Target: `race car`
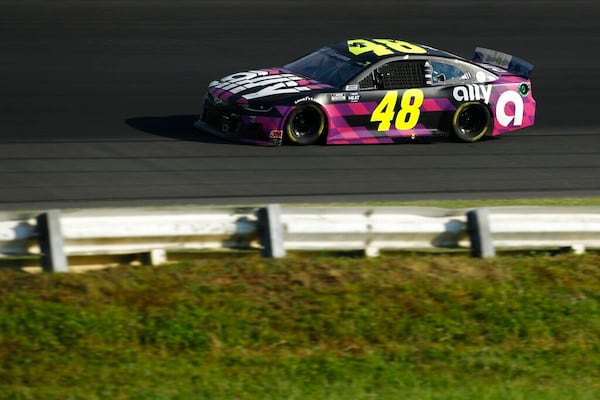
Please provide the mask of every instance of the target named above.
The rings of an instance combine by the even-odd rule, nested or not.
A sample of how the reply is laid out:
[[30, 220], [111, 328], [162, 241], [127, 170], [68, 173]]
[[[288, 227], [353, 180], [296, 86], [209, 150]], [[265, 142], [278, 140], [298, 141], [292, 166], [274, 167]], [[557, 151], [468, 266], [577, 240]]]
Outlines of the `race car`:
[[193, 124], [200, 130], [227, 139], [259, 145], [279, 146], [286, 143], [301, 145], [317, 144], [370, 144], [403, 142], [425, 136], [449, 136], [459, 141], [474, 142], [486, 136], [494, 136], [534, 125], [536, 106], [529, 77], [534, 65], [508, 54], [484, 48], [476, 48], [472, 61], [427, 45], [392, 39], [361, 38], [348, 40], [323, 47], [282, 67], [259, 69], [231, 74], [209, 84], [200, 118]]

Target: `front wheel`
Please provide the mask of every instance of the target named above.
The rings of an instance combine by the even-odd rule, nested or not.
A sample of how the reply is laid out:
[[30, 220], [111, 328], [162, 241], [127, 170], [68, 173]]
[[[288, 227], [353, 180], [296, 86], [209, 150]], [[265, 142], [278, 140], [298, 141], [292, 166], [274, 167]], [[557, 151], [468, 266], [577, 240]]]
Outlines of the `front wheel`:
[[316, 143], [325, 136], [326, 128], [326, 118], [324, 113], [318, 105], [314, 104], [302, 104], [292, 111], [288, 117], [284, 129], [288, 138], [292, 143], [300, 145], [307, 145]]
[[482, 138], [490, 129], [492, 118], [491, 113], [486, 105], [479, 102], [468, 102], [460, 105], [455, 112], [452, 121], [452, 129], [453, 137], [464, 142], [474, 142]]

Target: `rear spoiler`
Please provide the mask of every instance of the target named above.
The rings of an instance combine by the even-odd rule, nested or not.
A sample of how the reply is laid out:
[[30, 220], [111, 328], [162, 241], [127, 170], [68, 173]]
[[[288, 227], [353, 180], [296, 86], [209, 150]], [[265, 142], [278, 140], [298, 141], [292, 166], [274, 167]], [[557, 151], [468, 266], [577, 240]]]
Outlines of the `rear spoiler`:
[[505, 69], [514, 74], [526, 77], [528, 77], [533, 69], [533, 64], [511, 55], [490, 49], [477, 47], [473, 57], [473, 61], [488, 64]]

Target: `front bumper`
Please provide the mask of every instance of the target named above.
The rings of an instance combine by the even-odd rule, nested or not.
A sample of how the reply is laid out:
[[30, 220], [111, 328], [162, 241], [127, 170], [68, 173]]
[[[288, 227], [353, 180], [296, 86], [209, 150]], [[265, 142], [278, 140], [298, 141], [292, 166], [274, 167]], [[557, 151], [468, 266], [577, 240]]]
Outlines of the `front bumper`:
[[270, 118], [254, 115], [246, 110], [237, 107], [227, 106], [222, 104], [218, 105], [208, 96], [206, 96], [204, 102], [203, 110], [199, 119], [193, 124], [196, 128], [217, 137], [232, 141], [265, 146], [277, 146], [281, 145], [281, 138], [273, 137], [272, 130], [274, 121]]

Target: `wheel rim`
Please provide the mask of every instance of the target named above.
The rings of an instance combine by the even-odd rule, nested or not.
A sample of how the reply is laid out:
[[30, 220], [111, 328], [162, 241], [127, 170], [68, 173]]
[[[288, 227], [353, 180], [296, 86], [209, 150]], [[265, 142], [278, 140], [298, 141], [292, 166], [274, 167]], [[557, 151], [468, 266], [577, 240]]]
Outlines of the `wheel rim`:
[[475, 137], [481, 134], [483, 130], [487, 127], [488, 121], [488, 116], [484, 109], [481, 106], [471, 105], [465, 108], [459, 115], [457, 121], [458, 127], [463, 135], [470, 137]]
[[300, 144], [308, 144], [316, 142], [320, 137], [324, 131], [325, 124], [322, 111], [316, 106], [312, 105], [308, 105], [303, 107], [291, 116], [288, 127], [288, 135], [293, 142]]
[[299, 139], [307, 137], [312, 137], [319, 134], [321, 129], [321, 117], [317, 110], [316, 111], [312, 106], [295, 115], [292, 120], [291, 127], [293, 135]]
[[474, 142], [479, 140], [487, 133], [491, 126], [492, 116], [490, 111], [486, 105], [480, 102], [469, 102], [460, 105], [454, 114], [452, 125], [454, 138], [464, 142]]

